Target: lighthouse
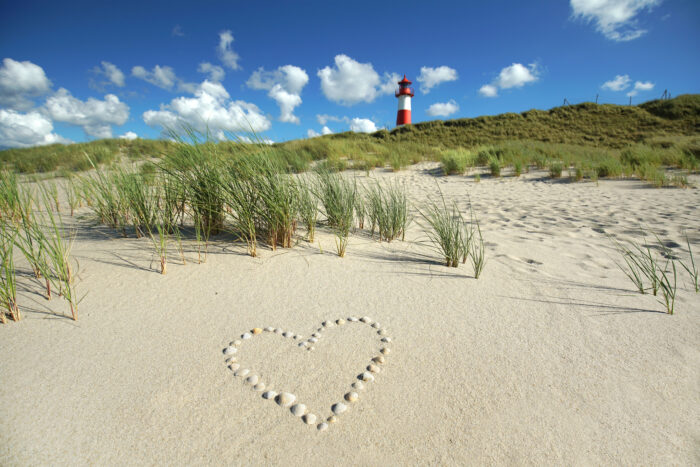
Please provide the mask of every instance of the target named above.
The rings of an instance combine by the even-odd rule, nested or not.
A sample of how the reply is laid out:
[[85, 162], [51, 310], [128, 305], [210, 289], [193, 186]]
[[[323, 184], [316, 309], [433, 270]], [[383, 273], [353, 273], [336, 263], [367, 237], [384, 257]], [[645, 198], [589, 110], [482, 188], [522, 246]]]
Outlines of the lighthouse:
[[405, 78], [407, 77], [404, 75], [403, 79], [398, 82], [399, 88], [395, 93], [395, 95], [398, 99], [398, 108], [396, 124], [397, 126], [401, 126], [411, 124], [411, 99], [414, 95], [414, 90], [409, 86], [413, 83]]

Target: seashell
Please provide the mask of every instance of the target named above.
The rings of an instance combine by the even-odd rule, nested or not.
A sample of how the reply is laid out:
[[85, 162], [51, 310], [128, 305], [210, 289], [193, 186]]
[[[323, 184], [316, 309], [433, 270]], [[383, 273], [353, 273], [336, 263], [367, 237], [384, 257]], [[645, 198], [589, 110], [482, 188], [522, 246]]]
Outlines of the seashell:
[[315, 423], [317, 419], [316, 415], [310, 413], [305, 415], [304, 415], [303, 419], [305, 423], [311, 425]]
[[275, 328], [273, 332], [277, 334], [281, 334], [282, 332], [283, 331], [279, 328]]
[[381, 336], [385, 336], [387, 333], [386, 329], [382, 329], [384, 328], [381, 329], [376, 333]]
[[266, 392], [262, 394], [262, 397], [267, 400], [274, 399], [277, 395], [278, 394], [274, 391], [266, 391]]
[[337, 421], [337, 417], [334, 415], [327, 417], [327, 422], [330, 423], [335, 423]]
[[241, 335], [241, 337], [242, 339], [247, 340], [245, 339], [249, 339], [253, 336], [249, 333], [247, 332]]
[[273, 332], [274, 330], [274, 328], [269, 326], [265, 328], [264, 331], [269, 332]]
[[324, 321], [320, 324], [324, 327], [332, 327], [333, 325], [334, 324], [330, 321]]
[[328, 429], [328, 424], [324, 422], [323, 422], [319, 424], [318, 425], [317, 427], [318, 431], [324, 431]]
[[371, 322], [371, 318], [370, 318], [366, 316], [365, 316], [361, 318], [360, 317], [360, 321], [364, 323], [369, 323]]
[[347, 410], [347, 406], [343, 403], [342, 402], [338, 402], [331, 407], [332, 412], [336, 415], [338, 415], [346, 411]]
[[265, 384], [261, 382], [259, 382], [253, 386], [253, 389], [256, 391], [263, 391], [265, 388]]
[[228, 358], [227, 358], [225, 362], [228, 364], [233, 363], [237, 361], [236, 357], [230, 357]]
[[314, 351], [315, 349], [315, 347], [313, 346], [311, 346], [306, 350], [310, 351]]
[[354, 317], [348, 317], [348, 321], [351, 322], [355, 322], [359, 321], [358, 318], [353, 316]]
[[296, 401], [296, 396], [290, 393], [283, 392], [283, 393], [278, 394], [275, 398], [275, 400], [278, 404], [279, 405], [283, 407], [287, 407], [294, 403], [295, 399]]
[[308, 342], [304, 341], [305, 342], [301, 342], [297, 345], [300, 347], [304, 347], [308, 345]]
[[262, 333], [262, 329], [260, 328], [253, 328], [251, 331], [253, 335], [257, 335]]
[[308, 342], [313, 343], [317, 343], [318, 341], [318, 339], [314, 337], [312, 337], [308, 339]]
[[364, 388], [364, 384], [360, 381], [356, 381], [351, 385], [352, 387], [353, 388], [357, 390], [363, 390]]
[[298, 417], [300, 417], [304, 415], [306, 411], [306, 406], [303, 404], [299, 403], [292, 406], [291, 406], [290, 410], [292, 414]]
[[343, 325], [345, 324], [345, 320], [341, 318], [341, 319], [336, 320], [336, 324], [339, 325]]
[[365, 382], [372, 382], [374, 381], [374, 377], [371, 373], [367, 372], [363, 372], [359, 377], [359, 379]]
[[344, 395], [345, 400], [349, 402], [353, 402], [357, 401], [359, 396], [358, 395], [356, 392], [350, 392]]
[[382, 341], [380, 342], [389, 343], [393, 340], [389, 337], [384, 337], [380, 340]]
[[373, 328], [378, 329], [380, 326], [381, 325], [377, 322], [375, 322], [371, 325], [372, 327]]
[[301, 338], [303, 336], [301, 336], [297, 334], [293, 335], [292, 338], [296, 340]]
[[245, 377], [250, 371], [247, 369], [240, 369], [234, 372], [234, 376], [241, 377]]
[[240, 346], [242, 342], [241, 340], [235, 340], [233, 343], [234, 346]]
[[380, 355], [380, 356], [375, 357], [371, 360], [374, 362], [379, 364], [383, 364], [385, 361], [385, 360], [384, 356]]
[[287, 331], [286, 331], [282, 333], [282, 336], [286, 338], [292, 336], [292, 333]]
[[240, 368], [240, 364], [236, 363], [232, 363], [229, 367], [230, 370], [235, 371], [239, 369]]
[[386, 355], [390, 353], [390, 349], [385, 347], [384, 347], [380, 349], [380, 353], [383, 353], [381, 354]]
[[259, 379], [258, 376], [253, 374], [254, 375], [252, 375], [245, 379], [247, 383], [253, 385], [257, 384]]
[[224, 355], [231, 355], [237, 352], [237, 350], [235, 347], [231, 346], [228, 347], [223, 350]]
[[320, 333], [316, 332], [312, 334], [311, 337], [316, 338], [320, 338], [321, 334], [320, 336]]
[[369, 364], [371, 365], [368, 365], [367, 370], [371, 372], [372, 373], [378, 373], [380, 372], [380, 368], [377, 366], [373, 364]]

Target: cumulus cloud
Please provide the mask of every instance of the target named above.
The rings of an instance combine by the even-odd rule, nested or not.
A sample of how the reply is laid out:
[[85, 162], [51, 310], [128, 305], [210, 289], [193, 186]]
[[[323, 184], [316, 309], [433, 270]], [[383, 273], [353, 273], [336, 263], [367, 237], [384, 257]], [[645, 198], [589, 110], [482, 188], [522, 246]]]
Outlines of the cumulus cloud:
[[333, 134], [333, 132], [329, 127], [325, 126], [323, 126], [321, 133], [323, 135]]
[[27, 113], [20, 113], [14, 110], [0, 109], [0, 145], [7, 147], [26, 147], [59, 143], [70, 143], [71, 141], [64, 138], [53, 132], [53, 125], [50, 119], [38, 112], [34, 111]]
[[91, 97], [86, 101], [82, 101], [72, 96], [68, 90], [61, 88], [53, 95], [48, 98], [44, 106], [47, 114], [55, 121], [64, 122], [82, 127], [87, 135], [97, 138], [112, 138], [112, 125], [122, 125], [127, 121], [129, 114], [129, 108], [126, 103], [120, 101], [118, 97], [112, 94], [106, 94], [104, 100], [99, 100]]
[[621, 91], [629, 87], [631, 81], [628, 75], [617, 75], [614, 79], [606, 82], [600, 88], [612, 91]]
[[119, 136], [120, 139], [130, 140], [134, 140], [138, 138], [138, 136], [135, 132], [129, 131]]
[[429, 93], [432, 88], [443, 82], [454, 81], [458, 79], [458, 75], [455, 69], [445, 66], [440, 66], [436, 68], [426, 67], [421, 67], [421, 71], [417, 81], [421, 83], [421, 92], [425, 94]]
[[571, 0], [572, 16], [576, 18], [581, 18], [585, 21], [595, 23], [596, 30], [609, 39], [617, 41], [630, 41], [638, 38], [647, 32], [638, 26], [637, 16], [644, 10], [650, 11], [662, 2], [659, 0]]
[[655, 85], [655, 84], [649, 81], [645, 82], [636, 81], [635, 84], [634, 89], [640, 91], [648, 91], [653, 89]]
[[320, 134], [314, 130], [312, 129], [308, 129], [307, 133], [307, 137], [310, 138], [312, 138], [320, 136]]
[[103, 76], [105, 80], [96, 83], [92, 83], [94, 87], [103, 88], [107, 85], [114, 85], [120, 87], [125, 87], [125, 74], [115, 65], [106, 61], [101, 61], [101, 66], [97, 66], [93, 68], [92, 72], [99, 76]]
[[515, 63], [502, 69], [496, 79], [489, 84], [483, 85], [478, 92], [485, 97], [498, 97], [498, 89], [520, 88], [526, 84], [538, 81], [540, 72], [536, 63], [529, 64], [527, 67], [519, 63]]
[[286, 65], [272, 71], [266, 71], [261, 67], [253, 73], [247, 82], [249, 88], [268, 91], [268, 96], [276, 101], [280, 108], [280, 120], [284, 122], [299, 123], [299, 118], [293, 114], [294, 108], [303, 103], [300, 95], [303, 88], [308, 82], [309, 78], [304, 69], [291, 65]]
[[449, 101], [444, 103], [435, 103], [430, 106], [426, 112], [430, 116], [448, 116], [458, 111], [459, 107], [453, 99]]
[[197, 87], [195, 83], [187, 83], [177, 77], [172, 67], [166, 66], [155, 65], [151, 72], [140, 66], [136, 66], [132, 68], [132, 76], [143, 80], [160, 88], [171, 91], [176, 90], [180, 92], [185, 92], [194, 93]]
[[199, 64], [197, 71], [209, 75], [207, 79], [212, 82], [221, 82], [225, 76], [225, 72], [223, 68], [219, 66], [212, 64], [208, 62], [203, 62]]
[[322, 125], [326, 125], [328, 121], [337, 122], [342, 122], [349, 123], [349, 118], [346, 116], [341, 117], [329, 115], [327, 114], [317, 114], [316, 117], [318, 122]]
[[29, 61], [16, 61], [10, 58], [4, 58], [3, 64], [0, 68], [0, 105], [4, 107], [19, 110], [27, 110], [33, 106], [32, 98], [46, 93], [50, 90], [51, 84], [41, 67]]
[[396, 83], [400, 78], [398, 74], [384, 73], [383, 80], [374, 69], [371, 63], [360, 63], [346, 55], [341, 54], [334, 57], [335, 67], [327, 66], [317, 72], [317, 76], [320, 78], [322, 91], [328, 100], [349, 106], [362, 102], [372, 102], [381, 94], [393, 93]]
[[144, 122], [151, 127], [160, 127], [164, 129], [177, 129], [183, 125], [187, 125], [201, 132], [209, 132], [218, 139], [222, 140], [226, 138], [226, 132], [260, 132], [269, 129], [271, 125], [269, 121], [256, 105], [239, 100], [235, 101], [230, 100], [230, 96], [222, 84], [205, 80], [194, 93], [196, 97], [179, 97], [174, 99], [167, 105], [162, 105], [159, 110], [149, 110], [143, 113]]
[[378, 130], [374, 122], [368, 119], [354, 118], [350, 121], [350, 131], [357, 132], [368, 133], [372, 133]]
[[238, 64], [239, 56], [236, 52], [234, 52], [231, 46], [234, 40], [231, 30], [226, 30], [219, 33], [219, 43], [217, 47], [217, 52], [220, 59], [223, 64], [231, 69], [236, 70], [240, 68]]

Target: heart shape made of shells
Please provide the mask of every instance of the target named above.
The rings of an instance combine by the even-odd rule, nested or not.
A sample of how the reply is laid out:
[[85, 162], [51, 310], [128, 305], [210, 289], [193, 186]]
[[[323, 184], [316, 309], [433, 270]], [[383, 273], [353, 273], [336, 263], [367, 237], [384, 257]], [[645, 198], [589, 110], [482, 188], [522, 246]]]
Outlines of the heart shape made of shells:
[[[367, 316], [361, 318], [351, 317], [322, 322], [320, 327], [307, 339], [297, 334], [277, 328], [269, 327], [263, 328], [254, 328], [242, 334], [239, 339], [233, 341], [222, 351], [226, 357], [225, 362], [235, 377], [241, 378], [245, 383], [251, 386], [254, 391], [261, 392], [264, 399], [273, 401], [299, 418], [308, 425], [315, 426], [320, 432], [328, 429], [329, 425], [337, 421], [338, 417], [347, 410], [348, 405], [358, 401], [360, 392], [369, 384], [375, 381], [375, 377], [380, 371], [380, 365], [384, 364], [389, 353], [392, 340], [385, 328]], [[378, 354], [372, 358], [365, 371], [357, 376], [357, 380], [351, 384], [351, 390], [343, 396], [343, 400], [332, 404], [330, 416], [323, 420], [307, 410], [306, 405], [297, 400], [296, 395], [286, 392], [277, 392], [270, 390], [265, 391], [266, 387], [260, 377], [241, 365], [236, 355], [243, 341], [250, 339], [265, 332], [276, 334], [298, 341], [298, 346], [310, 351], [314, 350], [314, 346], [321, 338], [324, 330], [331, 327], [344, 325], [354, 323], [369, 326], [375, 330], [380, 342], [380, 348]]]

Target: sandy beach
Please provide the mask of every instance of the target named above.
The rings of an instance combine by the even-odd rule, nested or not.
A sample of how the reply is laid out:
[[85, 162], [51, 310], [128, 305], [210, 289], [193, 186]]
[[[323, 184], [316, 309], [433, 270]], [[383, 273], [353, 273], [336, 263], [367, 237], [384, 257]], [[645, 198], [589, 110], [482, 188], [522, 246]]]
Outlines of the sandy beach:
[[[206, 263], [197, 264], [197, 253], [186, 245], [186, 266], [172, 250], [166, 275], [160, 275], [149, 239], [122, 236], [95, 221], [86, 207], [64, 220], [78, 232], [73, 252], [80, 266], [78, 321], [70, 320], [68, 305], [61, 299], [45, 300], [41, 284], [24, 273], [19, 282], [19, 304], [25, 319], [0, 326], [0, 465], [7, 465], [434, 465], [457, 464], [480, 465], [700, 465], [700, 298], [680, 271], [675, 313], [669, 316], [654, 295], [640, 295], [614, 262], [619, 258], [606, 234], [639, 241], [640, 227], [657, 233], [680, 259], [687, 259], [686, 232], [697, 257], [700, 252], [700, 195], [698, 189], [655, 189], [635, 179], [572, 183], [567, 179], [552, 180], [542, 171], [475, 182], [472, 176], [436, 176], [438, 164], [422, 163], [399, 172], [372, 170], [369, 179], [397, 180], [407, 185], [414, 215], [404, 241], [379, 242], [365, 229], [351, 234], [345, 259], [335, 255], [334, 237], [321, 226], [313, 245], [305, 241], [301, 229], [294, 248], [271, 251], [263, 246], [257, 259], [246, 255], [245, 246], [224, 236], [213, 241]], [[477, 281], [469, 264], [448, 269], [432, 246], [416, 209], [440, 193], [465, 209], [470, 198], [486, 241], [487, 265]], [[269, 390], [294, 394], [318, 420], [310, 424], [261, 395]], [[362, 390], [350, 387], [383, 348], [390, 349]], [[348, 407], [324, 432], [317, 429], [339, 401]], [[236, 377], [225, 361], [232, 355], [249, 375]], [[266, 389], [257, 391], [244, 378], [256, 374]], [[319, 336], [312, 352], [303, 345], [316, 332]], [[237, 340], [236, 353], [224, 356], [224, 349]], [[360, 396], [354, 403], [342, 399], [351, 390]], [[248, 339], [240, 337], [256, 327], [264, 330]], [[347, 172], [366, 182], [365, 172]], [[369, 316], [369, 323], [347, 321]], [[266, 327], [292, 334], [286, 338]], [[700, 176], [688, 177], [698, 186]]]

